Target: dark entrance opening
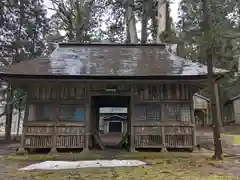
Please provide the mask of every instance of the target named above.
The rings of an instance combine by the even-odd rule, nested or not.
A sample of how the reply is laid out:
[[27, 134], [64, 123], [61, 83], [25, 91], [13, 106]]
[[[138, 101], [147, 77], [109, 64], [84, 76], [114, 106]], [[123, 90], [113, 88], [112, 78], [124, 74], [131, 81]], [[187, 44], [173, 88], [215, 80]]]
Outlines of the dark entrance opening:
[[129, 113], [130, 103], [130, 96], [92, 96], [91, 101], [91, 126], [92, 132], [94, 132], [91, 144], [93, 148], [94, 147], [103, 149], [106, 147], [112, 147], [116, 148], [116, 147], [120, 148], [125, 145], [123, 140], [127, 138], [127, 131], [130, 117]]
[[196, 125], [200, 126], [204, 126], [205, 124], [205, 117], [206, 119], [205, 115], [205, 111], [202, 109], [196, 109], [194, 112], [195, 121]]
[[108, 125], [109, 129], [109, 132], [122, 132], [122, 122], [109, 122], [109, 127]]

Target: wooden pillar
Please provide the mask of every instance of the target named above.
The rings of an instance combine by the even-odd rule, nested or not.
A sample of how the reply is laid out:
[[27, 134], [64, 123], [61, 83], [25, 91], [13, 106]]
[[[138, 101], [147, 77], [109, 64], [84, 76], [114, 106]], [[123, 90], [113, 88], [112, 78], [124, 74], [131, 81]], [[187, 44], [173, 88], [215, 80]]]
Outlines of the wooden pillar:
[[209, 122], [209, 126], [212, 126], [212, 119], [211, 110], [212, 112], [211, 105], [211, 99], [209, 102], [208, 108], [209, 106], [209, 113], [208, 111], [209, 115], [208, 113]]
[[24, 112], [23, 125], [21, 138], [20, 147], [17, 152], [17, 154], [22, 155], [26, 153], [25, 148], [24, 150], [25, 138], [25, 125], [27, 122], [29, 118], [28, 119], [29, 115], [29, 99], [27, 93], [25, 94], [26, 98], [25, 110]]
[[[93, 104], [92, 100], [90, 96], [91, 105], [90, 103], [89, 107], [87, 107], [87, 104], [86, 107], [87, 108], [91, 107], [90, 108], [87, 112], [86, 110], [86, 113], [89, 113], [90, 110], [91, 114], [90, 112], [91, 116], [91, 120], [88, 121], [88, 125], [89, 129], [88, 128], [89, 132], [89, 136], [90, 136], [88, 139], [88, 147], [91, 148], [95, 147], [94, 143], [93, 145], [94, 142], [92, 137], [92, 133], [94, 133], [94, 131], [95, 131], [93, 122], [95, 121], [96, 117], [96, 111], [94, 105], [93, 107], [94, 102]], [[87, 124], [87, 120], [86, 118], [86, 122]]]
[[[194, 113], [194, 105], [193, 98], [191, 98], [191, 103], [190, 107], [191, 119], [193, 125], [192, 127], [192, 131], [193, 145], [193, 149], [192, 147], [193, 152], [196, 152], [197, 150], [197, 140], [196, 127], [196, 123]], [[195, 92], [191, 92], [191, 97], [193, 97], [194, 93]]]
[[133, 127], [134, 129], [133, 125], [135, 120], [134, 106], [135, 108], [134, 95], [134, 89], [132, 85], [131, 92], [130, 107], [130, 116], [128, 125], [128, 129], [129, 143], [129, 151], [131, 152], [135, 152], [136, 150], [135, 151], [134, 135], [134, 131]]
[[[56, 103], [56, 117], [53, 123], [53, 127], [52, 140], [52, 145], [50, 153], [52, 154], [57, 153], [56, 145], [57, 139], [57, 134], [56, 136], [57, 130], [57, 124], [59, 120], [60, 108], [60, 103], [58, 100]], [[61, 89], [60, 90], [61, 92]]]
[[[162, 139], [162, 143], [163, 147], [161, 150], [161, 152], [167, 152], [165, 134], [165, 128], [164, 124], [161, 128]], [[164, 122], [165, 120], [165, 104], [162, 104], [161, 107], [161, 121]]]
[[86, 101], [85, 107], [86, 117], [85, 120], [86, 118], [85, 122], [86, 120], [85, 124], [86, 122], [85, 142], [84, 150], [82, 151], [86, 152], [89, 151], [89, 141], [91, 133], [91, 126], [90, 128], [91, 122], [91, 101], [90, 88], [90, 84], [87, 84], [86, 90], [85, 94], [86, 92], [86, 99], [85, 103]]
[[165, 128], [164, 124], [161, 128], [162, 139], [163, 147], [161, 150], [161, 152], [167, 152], [166, 144], [165, 137]]
[[206, 116], [206, 124], [204, 125], [208, 126], [210, 122], [209, 117], [209, 102], [207, 102]]

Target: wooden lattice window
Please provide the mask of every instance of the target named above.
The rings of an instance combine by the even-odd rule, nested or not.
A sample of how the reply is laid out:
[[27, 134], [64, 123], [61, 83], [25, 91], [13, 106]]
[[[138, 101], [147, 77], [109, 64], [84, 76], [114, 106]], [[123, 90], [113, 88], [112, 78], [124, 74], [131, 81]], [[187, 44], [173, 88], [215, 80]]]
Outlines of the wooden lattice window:
[[30, 121], [41, 120], [39, 121], [44, 120], [55, 120], [56, 118], [57, 112], [55, 106], [55, 104], [39, 103], [35, 103], [37, 104], [31, 104], [29, 108], [29, 119]]
[[80, 121], [84, 121], [85, 119], [85, 109], [81, 106], [77, 105], [73, 105], [59, 104], [61, 105], [53, 104], [41, 103], [37, 103], [35, 104], [31, 104], [29, 108], [29, 121], [44, 120], [61, 120]]
[[191, 121], [191, 111], [190, 104], [188, 103], [184, 103], [186, 104], [165, 104], [164, 107], [164, 111], [166, 120], [179, 121], [183, 122], [187, 122]]
[[184, 104], [181, 104], [180, 107], [180, 113], [181, 121], [186, 122], [190, 122], [191, 120], [191, 109], [190, 104], [186, 104], [188, 103]]
[[153, 120], [157, 121], [161, 120], [161, 105], [159, 104], [148, 104], [144, 105], [137, 105], [135, 109], [135, 114], [136, 120]]
[[146, 106], [142, 105], [139, 105], [135, 107], [135, 114], [136, 120], [147, 120], [147, 115], [146, 117], [147, 111], [147, 110]]
[[164, 106], [164, 110], [165, 118], [167, 118], [167, 120], [178, 121], [180, 121], [180, 116], [178, 104], [165, 104]]
[[85, 112], [84, 108], [78, 105], [71, 105], [61, 104], [59, 107], [59, 120], [81, 121], [84, 121], [85, 119]]

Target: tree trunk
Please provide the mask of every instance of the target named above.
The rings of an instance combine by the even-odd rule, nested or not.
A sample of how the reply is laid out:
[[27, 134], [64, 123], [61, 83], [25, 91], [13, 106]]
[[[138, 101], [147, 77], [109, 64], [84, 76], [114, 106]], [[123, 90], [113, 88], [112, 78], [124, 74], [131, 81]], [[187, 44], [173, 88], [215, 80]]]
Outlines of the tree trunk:
[[162, 39], [161, 41], [160, 37], [163, 32], [165, 32], [166, 28], [166, 12], [167, 0], [158, 0], [158, 23], [157, 38], [157, 43], [161, 43]]
[[221, 99], [221, 91], [218, 84], [215, 84], [215, 95], [216, 99], [217, 111], [217, 117], [218, 117], [217, 119], [219, 120], [220, 132], [225, 132], [223, 125], [223, 111]]
[[13, 98], [13, 92], [10, 85], [8, 87], [7, 98], [6, 113], [5, 131], [5, 140], [6, 142], [10, 142], [11, 140], [11, 130], [12, 122], [13, 106], [12, 100]]
[[[87, 12], [85, 15], [84, 21], [84, 25], [83, 29], [84, 27], [83, 33], [84, 31], [84, 36], [85, 38], [88, 37], [89, 24], [92, 17], [92, 7], [95, 1], [96, 0], [87, 0], [89, 1], [84, 4], [84, 8], [85, 12]], [[86, 41], [86, 39], [83, 40]], [[88, 40], [90, 40], [89, 38]]]
[[[17, 137], [18, 138], [19, 135], [19, 129], [20, 129], [20, 121], [21, 121], [21, 107], [19, 106], [19, 108], [18, 108], [18, 123], [17, 123], [17, 133], [16, 134], [18, 134], [16, 135]], [[21, 102], [19, 103], [21, 105]], [[21, 101], [21, 100], [20, 100]]]
[[216, 104], [215, 83], [213, 71], [213, 54], [214, 48], [212, 42], [209, 42], [209, 39], [208, 34], [210, 34], [210, 31], [211, 15], [209, 11], [209, 1], [207, 0], [202, 0], [203, 5], [204, 25], [204, 39], [206, 43], [207, 48], [206, 48], [207, 62], [208, 76], [209, 86], [211, 94], [210, 101], [211, 99], [211, 103], [212, 123], [213, 130], [214, 146], [214, 153], [213, 158], [217, 160], [221, 160], [222, 158], [222, 152], [223, 154], [222, 147], [220, 133], [220, 124], [219, 124], [217, 108]]
[[[77, 41], [82, 43], [82, 42], [86, 41], [87, 34], [89, 26], [89, 24], [91, 17], [91, 9], [94, 2], [94, 0], [88, 0], [86, 3], [85, 1], [82, 7], [79, 1], [76, 1], [76, 5], [77, 21], [75, 21], [76, 31], [76, 39]], [[83, 9], [86, 13], [84, 15], [82, 11]]]
[[142, 6], [142, 10], [143, 8], [142, 13], [142, 22], [141, 37], [141, 43], [144, 44], [147, 42], [147, 32], [148, 16], [148, 3], [147, 1], [143, 1]]
[[156, 0], [152, 0], [151, 2], [152, 6], [152, 10], [149, 10], [151, 14], [150, 17], [151, 15], [152, 25], [152, 34], [153, 42], [155, 42], [156, 44], [157, 38], [157, 26], [158, 28], [157, 21], [157, 11], [158, 13], [157, 8], [155, 1]]
[[75, 5], [76, 7], [75, 6], [76, 10], [75, 9], [76, 13], [76, 21], [72, 21], [76, 23], [75, 25], [76, 29], [76, 41], [80, 43], [82, 42], [83, 36], [82, 38], [83, 34], [83, 33], [81, 29], [83, 25], [83, 20], [84, 18], [82, 17], [83, 15], [81, 11], [81, 7], [79, 1], [76, 1]]
[[166, 18], [165, 16], [166, 21], [165, 19], [166, 25], [165, 26], [165, 30], [167, 33], [171, 33], [172, 29], [171, 27], [172, 23], [170, 15], [170, 5], [168, 0], [166, 3], [166, 9], [165, 13], [167, 14], [165, 14]]
[[133, 12], [134, 0], [129, 0], [128, 2], [127, 0], [126, 8], [126, 12], [125, 16], [127, 28], [127, 41], [134, 44], [135, 43], [137, 43], [137, 38], [136, 21], [135, 16]]

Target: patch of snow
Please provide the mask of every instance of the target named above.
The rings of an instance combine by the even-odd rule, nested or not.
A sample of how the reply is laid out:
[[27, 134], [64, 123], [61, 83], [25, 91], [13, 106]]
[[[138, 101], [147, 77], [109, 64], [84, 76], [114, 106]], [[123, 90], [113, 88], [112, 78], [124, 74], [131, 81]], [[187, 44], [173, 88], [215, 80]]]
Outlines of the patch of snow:
[[[125, 54], [121, 50], [119, 47], [119, 51], [114, 50], [115, 56], [122, 56], [121, 62], [119, 62], [117, 69], [112, 68], [116, 66], [114, 60], [112, 56], [109, 48], [102, 50], [95, 47], [80, 47], [82, 48], [77, 47], [66, 47], [56, 48], [50, 56], [51, 62], [50, 64], [52, 72], [58, 74], [58, 73], [65, 74], [73, 75], [86, 74], [96, 74], [100, 73], [102, 75], [123, 75], [144, 74], [143, 70], [139, 73], [137, 67], [138, 63], [142, 63], [141, 58], [142, 60], [140, 48], [131, 48], [132, 55], [126, 54], [127, 57], [124, 59]], [[158, 53], [161, 58], [167, 54], [168, 59], [167, 59], [172, 69], [168, 72], [172, 75], [207, 75], [207, 66], [191, 60], [180, 57], [176, 55], [177, 45], [173, 44], [166, 46], [166, 52], [162, 54], [162, 51], [148, 50], [147, 54], [152, 55], [150, 54]], [[213, 68], [215, 74], [228, 72], [223, 69]], [[108, 68], [109, 74], [104, 74], [106, 66]], [[141, 65], [149, 69], [148, 63], [146, 63]], [[91, 59], [98, 59], [97, 63], [93, 60]], [[97, 48], [97, 50], [93, 49]]]
[[[176, 55], [173, 53], [168, 51], [169, 56], [169, 60], [172, 61], [173, 65], [173, 66], [177, 72], [175, 72], [175, 73], [183, 75], [203, 75], [207, 74], [208, 70], [207, 71], [207, 66], [203, 64], [201, 64], [197, 62], [193, 62], [190, 60], [185, 59]], [[226, 70], [217, 68], [213, 68], [214, 73], [218, 74], [221, 73], [225, 73], [228, 71]]]
[[[59, 73], [59, 71], [63, 74], [77, 75], [77, 74], [81, 73], [81, 67], [82, 69], [85, 65], [86, 67], [85, 63], [89, 63], [89, 52], [87, 48], [83, 48], [79, 50], [81, 50], [81, 53], [77, 53], [75, 48], [62, 48], [60, 49], [56, 48], [50, 56], [51, 60], [51, 65], [53, 72], [51, 73]], [[86, 66], [89, 67], [89, 66], [90, 65]], [[87, 71], [89, 71], [88, 68]], [[87, 73], [89, 72], [84, 72]]]
[[54, 170], [73, 169], [84, 168], [103, 167], [127, 167], [140, 166], [147, 165], [147, 163], [142, 161], [136, 160], [93, 160], [91, 161], [47, 161], [39, 163], [33, 164], [29, 166], [22, 168], [18, 169], [21, 171], [36, 170]]

